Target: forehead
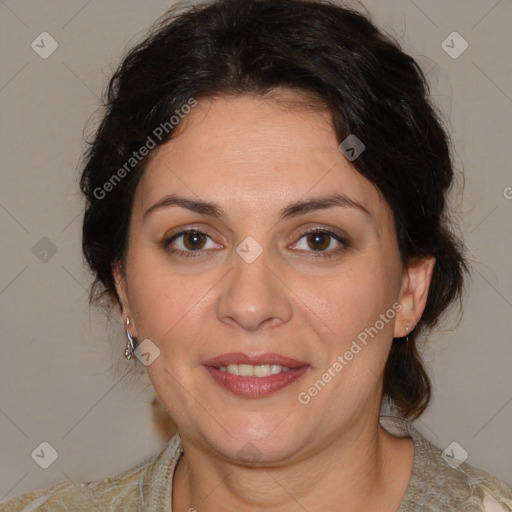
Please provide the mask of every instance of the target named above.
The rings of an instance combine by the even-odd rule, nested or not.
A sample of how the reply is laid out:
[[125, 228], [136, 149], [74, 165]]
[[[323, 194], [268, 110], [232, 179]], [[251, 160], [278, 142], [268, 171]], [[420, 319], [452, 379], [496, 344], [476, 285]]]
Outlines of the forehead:
[[343, 193], [373, 209], [377, 216], [386, 206], [375, 187], [354, 169], [338, 148], [338, 142], [327, 111], [319, 111], [301, 103], [302, 98], [294, 93], [284, 93], [275, 99], [245, 96], [213, 98], [201, 101], [181, 122], [171, 140], [154, 150], [137, 190], [136, 207], [144, 210], [167, 193], [182, 193], [221, 203], [228, 201], [239, 210], [245, 202], [261, 207], [265, 204], [271, 209], [280, 207], [285, 203], [305, 197], [337, 193]]

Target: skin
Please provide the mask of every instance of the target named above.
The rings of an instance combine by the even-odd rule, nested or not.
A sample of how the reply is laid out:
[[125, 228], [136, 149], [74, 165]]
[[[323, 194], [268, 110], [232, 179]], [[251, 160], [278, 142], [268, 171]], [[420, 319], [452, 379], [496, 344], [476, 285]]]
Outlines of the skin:
[[[394, 337], [406, 336], [406, 325], [412, 331], [425, 306], [434, 261], [431, 257], [404, 269], [400, 259], [392, 212], [375, 187], [357, 172], [340, 151], [327, 113], [300, 107], [297, 92], [280, 91], [272, 98], [242, 96], [203, 99], [181, 123], [175, 138], [154, 151], [135, 194], [125, 265], [113, 267], [124, 318], [130, 317], [130, 332], [140, 340], [151, 339], [161, 353], [146, 369], [157, 394], [178, 428], [185, 448], [174, 475], [173, 510], [180, 512], [194, 508], [201, 512], [235, 509], [238, 505], [249, 511], [357, 510], [396, 511], [407, 488], [415, 450], [411, 439], [393, 437], [377, 424], [382, 400], [383, 369]], [[208, 359], [229, 352], [261, 353], [273, 352], [307, 362], [311, 367], [298, 381], [266, 398], [251, 399], [237, 396], [217, 385], [201, 364]], [[366, 327], [371, 326], [397, 302], [402, 309], [306, 406], [296, 398], [323, 375]], [[334, 194], [344, 194], [368, 211], [349, 206], [325, 208], [282, 219], [279, 212], [290, 203]], [[216, 203], [224, 212], [220, 219], [173, 205], [143, 214], [158, 201], [169, 194]], [[169, 246], [192, 254], [192, 258], [170, 253], [164, 241], [188, 227], [209, 235], [199, 241], [200, 251], [190, 250], [196, 240], [181, 236]], [[328, 237], [321, 253], [303, 232], [309, 228], [329, 230], [349, 240], [347, 247]], [[264, 251], [252, 264], [243, 260], [234, 249], [251, 235]], [[248, 442], [256, 447], [260, 458], [256, 463], [243, 462], [238, 453]]]

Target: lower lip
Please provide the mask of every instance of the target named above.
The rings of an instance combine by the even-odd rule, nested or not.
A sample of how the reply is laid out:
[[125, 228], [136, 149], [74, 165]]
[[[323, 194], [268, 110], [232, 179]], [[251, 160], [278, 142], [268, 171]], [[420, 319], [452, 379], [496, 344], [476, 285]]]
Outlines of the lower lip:
[[205, 366], [206, 369], [217, 383], [234, 394], [250, 398], [258, 398], [270, 395], [290, 385], [302, 376], [309, 368], [309, 366], [303, 366], [298, 368], [290, 369], [288, 371], [264, 377], [243, 377], [231, 374], [226, 371], [222, 371], [214, 367]]

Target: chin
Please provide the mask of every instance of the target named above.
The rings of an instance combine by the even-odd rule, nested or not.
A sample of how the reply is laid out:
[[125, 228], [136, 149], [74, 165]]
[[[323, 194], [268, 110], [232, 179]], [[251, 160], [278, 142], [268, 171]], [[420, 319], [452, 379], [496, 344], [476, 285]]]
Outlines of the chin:
[[213, 429], [211, 424], [206, 425], [201, 435], [205, 443], [213, 448], [220, 456], [233, 462], [251, 466], [255, 466], [267, 464], [278, 465], [287, 459], [294, 458], [306, 443], [304, 425], [298, 425], [296, 416], [292, 421], [292, 415], [271, 413], [266, 414], [259, 412], [233, 416], [224, 415], [222, 424]]

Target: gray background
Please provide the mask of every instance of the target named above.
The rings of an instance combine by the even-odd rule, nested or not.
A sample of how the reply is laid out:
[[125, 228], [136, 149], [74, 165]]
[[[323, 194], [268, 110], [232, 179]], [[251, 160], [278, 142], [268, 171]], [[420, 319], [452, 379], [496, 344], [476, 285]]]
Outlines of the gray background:
[[[144, 376], [140, 381], [120, 378], [127, 362], [121, 361], [125, 338], [119, 322], [108, 327], [100, 313], [87, 307], [87, 288], [91, 279], [81, 263], [81, 199], [77, 192], [77, 165], [81, 154], [84, 124], [96, 110], [105, 82], [126, 49], [141, 38], [147, 27], [171, 4], [162, 0], [54, 0], [48, 1], [0, 0], [1, 68], [0, 91], [2, 150], [0, 205], [1, 244], [0, 295], [2, 341], [0, 363], [0, 429], [1, 435], [0, 500], [66, 480], [80, 481], [106, 478], [129, 468], [162, 449], [165, 442], [152, 419], [152, 390]], [[455, 440], [469, 453], [468, 463], [481, 467], [512, 483], [511, 429], [512, 421], [512, 391], [511, 352], [512, 274], [510, 270], [512, 199], [510, 160], [512, 105], [511, 49], [512, 4], [510, 0], [364, 0], [379, 26], [397, 37], [428, 73], [433, 95], [448, 120], [457, 152], [456, 166], [465, 172], [465, 194], [453, 197], [473, 265], [473, 277], [461, 324], [453, 331], [456, 318], [434, 337], [424, 352], [434, 384], [434, 398], [428, 411], [415, 424], [430, 440], [443, 449]], [[58, 452], [58, 459], [47, 469], [40, 468], [30, 455], [45, 440]], [[462, 55], [453, 60], [440, 45], [455, 30], [470, 44]], [[30, 46], [43, 31], [48, 31], [60, 46], [44, 60]], [[57, 249], [56, 254], [39, 252], [50, 247], [47, 237]]]

